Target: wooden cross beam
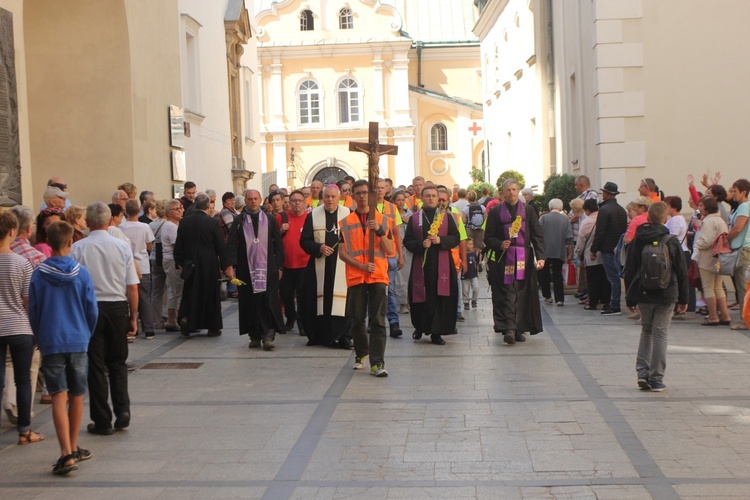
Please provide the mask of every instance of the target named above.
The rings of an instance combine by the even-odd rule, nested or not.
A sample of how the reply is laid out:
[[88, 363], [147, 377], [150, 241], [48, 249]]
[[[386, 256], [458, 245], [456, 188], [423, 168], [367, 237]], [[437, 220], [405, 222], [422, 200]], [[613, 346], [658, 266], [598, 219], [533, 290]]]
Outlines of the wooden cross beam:
[[[391, 145], [381, 145], [378, 140], [378, 136], [379, 126], [378, 122], [369, 122], [369, 135], [367, 143], [355, 142], [349, 142], [349, 151], [360, 152], [368, 155], [368, 170], [369, 192], [368, 202], [369, 206], [369, 219], [374, 220], [377, 202], [377, 196], [376, 192], [379, 175], [379, 161], [381, 155], [397, 155], [399, 147]], [[368, 252], [368, 262], [374, 263], [374, 253], [375, 235], [371, 230]]]

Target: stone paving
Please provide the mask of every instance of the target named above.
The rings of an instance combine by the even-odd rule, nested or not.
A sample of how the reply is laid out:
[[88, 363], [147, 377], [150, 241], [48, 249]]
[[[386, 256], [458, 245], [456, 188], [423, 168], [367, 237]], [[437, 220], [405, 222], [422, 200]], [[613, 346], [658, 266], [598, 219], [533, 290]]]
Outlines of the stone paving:
[[[65, 478], [50, 474], [58, 452], [49, 406], [35, 405], [34, 428], [48, 435], [45, 443], [17, 447], [16, 434], [4, 418], [0, 432], [0, 498], [167, 498], [360, 499], [437, 498], [466, 499], [529, 498], [750, 498], [750, 337], [726, 328], [701, 328], [698, 315], [672, 324], [665, 393], [640, 392], [636, 386], [634, 367], [639, 327], [625, 317], [603, 317], [573, 304], [572, 296], [565, 307], [543, 305], [545, 332], [521, 344], [505, 346], [491, 328], [489, 299], [484, 289], [478, 310], [466, 312], [467, 320], [443, 347], [411, 340], [409, 328], [402, 339], [388, 341], [385, 363], [391, 375], [383, 380], [352, 369], [352, 352], [307, 346], [296, 330], [278, 338], [275, 352], [248, 350], [246, 337], [237, 336], [237, 303], [225, 302], [225, 334], [218, 338], [159, 333], [153, 342], [140, 339], [131, 346], [130, 360], [138, 368], [129, 376], [133, 418], [130, 428], [110, 436], [93, 436], [82, 430], [80, 444], [95, 455]], [[148, 363], [201, 363], [197, 369], [148, 369]]]

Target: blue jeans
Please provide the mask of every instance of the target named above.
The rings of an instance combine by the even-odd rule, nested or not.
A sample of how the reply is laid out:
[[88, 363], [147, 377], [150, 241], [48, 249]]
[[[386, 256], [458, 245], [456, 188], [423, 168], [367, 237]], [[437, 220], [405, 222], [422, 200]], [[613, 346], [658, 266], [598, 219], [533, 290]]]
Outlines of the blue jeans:
[[[18, 423], [17, 428], [19, 432], [24, 432], [30, 429], [31, 425], [31, 377], [30, 373], [34, 347], [33, 335], [9, 335], [0, 337], [0, 359], [5, 359], [7, 350], [9, 347], [12, 362], [16, 388], [16, 402], [18, 414]], [[0, 394], [5, 384], [5, 367], [0, 372]]]
[[387, 310], [386, 317], [389, 324], [399, 323], [398, 306], [398, 298], [396, 292], [396, 278], [398, 269], [396, 256], [388, 259], [388, 278], [389, 276], [388, 293]]
[[620, 309], [621, 295], [621, 286], [619, 274], [619, 266], [617, 265], [615, 256], [613, 252], [601, 252], [603, 264], [607, 279], [610, 283], [611, 287], [610, 308]]

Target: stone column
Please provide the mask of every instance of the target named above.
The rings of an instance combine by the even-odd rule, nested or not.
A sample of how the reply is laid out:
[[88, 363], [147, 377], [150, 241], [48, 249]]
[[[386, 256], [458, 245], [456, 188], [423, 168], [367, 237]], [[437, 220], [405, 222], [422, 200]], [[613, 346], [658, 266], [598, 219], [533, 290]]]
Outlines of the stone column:
[[372, 85], [373, 99], [374, 105], [375, 121], [383, 122], [385, 110], [384, 105], [384, 83], [383, 66], [384, 62], [380, 53], [376, 53], [373, 58], [373, 63], [374, 75]]
[[411, 124], [409, 102], [409, 83], [408, 66], [409, 64], [408, 53], [400, 53], [394, 54], [393, 65], [391, 75], [391, 90], [390, 97], [391, 109], [390, 124], [394, 126]]

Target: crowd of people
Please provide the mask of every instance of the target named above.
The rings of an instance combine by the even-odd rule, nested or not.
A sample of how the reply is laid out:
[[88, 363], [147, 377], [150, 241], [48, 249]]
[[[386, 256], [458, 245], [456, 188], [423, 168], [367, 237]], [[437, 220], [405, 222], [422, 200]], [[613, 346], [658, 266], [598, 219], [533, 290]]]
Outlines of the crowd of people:
[[[402, 338], [401, 315], [409, 314], [414, 342], [427, 336], [433, 345], [446, 345], [445, 337], [457, 333], [457, 324], [478, 309], [479, 275], [485, 272], [491, 292], [493, 328], [511, 346], [542, 331], [542, 304], [565, 306], [566, 287], [575, 284], [579, 306], [606, 316], [621, 315], [623, 282], [626, 306], [642, 328], [635, 370], [639, 388], [662, 392], [669, 323], [691, 311], [705, 315], [702, 325], [747, 329], [743, 322], [732, 324], [730, 310], [743, 303], [750, 266], [748, 180], [738, 179], [727, 192], [716, 177], [703, 176], [704, 194], [699, 192], [692, 177], [688, 178], [688, 202], [695, 211], [688, 221], [679, 196], [664, 196], [652, 178], [641, 180], [637, 198], [623, 208], [618, 202], [618, 185], [609, 181], [596, 191], [586, 176], [576, 178], [577, 199], [551, 199], [546, 207], [536, 207], [531, 190], [510, 179], [492, 193], [438, 185], [418, 175], [409, 186], [395, 186], [390, 179], [379, 179], [373, 197], [368, 181], [347, 177], [329, 186], [317, 181], [294, 191], [272, 184], [264, 194], [254, 189], [221, 195], [187, 181], [180, 199], [155, 200], [153, 191], [139, 191], [131, 182], [118, 186], [108, 204], [98, 201], [83, 207], [72, 204], [64, 179], [50, 178], [39, 213], [20, 205], [0, 215], [0, 267], [9, 278], [0, 283], [0, 347], [7, 356], [3, 379], [3, 409], [18, 429], [20, 445], [42, 441], [45, 437], [31, 429], [32, 405], [37, 384], [42, 388], [42, 402], [51, 403], [60, 452], [52, 472], [65, 475], [92, 454], [77, 444], [85, 391], [90, 394], [90, 434], [109, 435], [129, 426], [131, 415], [127, 376], [128, 342], [154, 339], [159, 331], [179, 332], [186, 337], [203, 330], [213, 338], [223, 333], [222, 300], [237, 299], [239, 335], [249, 335], [249, 349], [275, 350], [276, 336], [296, 330], [312, 346], [354, 350], [354, 369], [369, 367], [372, 376], [387, 377], [385, 354], [387, 338]], [[723, 276], [732, 277], [736, 303], [729, 305]]]

